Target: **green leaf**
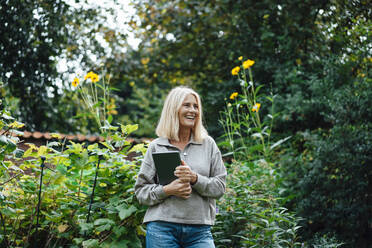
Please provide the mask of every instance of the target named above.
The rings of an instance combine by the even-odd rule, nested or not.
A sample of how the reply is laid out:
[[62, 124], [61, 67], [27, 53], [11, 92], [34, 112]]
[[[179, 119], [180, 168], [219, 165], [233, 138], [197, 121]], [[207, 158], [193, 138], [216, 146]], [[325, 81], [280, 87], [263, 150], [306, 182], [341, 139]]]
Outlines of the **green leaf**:
[[47, 147], [59, 146], [62, 144], [60, 142], [52, 141], [54, 142], [49, 142], [47, 145]]
[[106, 142], [99, 142], [107, 148], [111, 150], [114, 150], [114, 147], [108, 143]]
[[292, 137], [293, 136], [289, 136], [285, 138], [278, 141], [272, 145], [270, 147], [271, 150], [280, 145]]
[[94, 225], [92, 224], [94, 223], [80, 223], [79, 225], [81, 229], [82, 232], [84, 233], [84, 232], [92, 230]]
[[130, 216], [133, 213], [138, 209], [136, 207], [132, 205], [128, 208], [124, 208], [125, 204], [122, 205], [117, 207], [117, 208], [119, 211], [119, 216], [121, 220], [123, 220]]
[[139, 144], [138, 144], [132, 147], [129, 151], [129, 153], [132, 152], [140, 152], [144, 155], [146, 153], [147, 149], [144, 145], [143, 143]]
[[102, 219], [98, 219], [94, 221], [94, 225], [102, 225], [107, 224], [114, 225], [115, 223], [113, 220], [105, 218], [100, 218]]
[[15, 156], [15, 157], [20, 158], [23, 156], [24, 152], [23, 150], [16, 148], [17, 149], [13, 152]]
[[94, 248], [99, 247], [99, 240], [95, 239], [88, 239], [90, 240], [83, 241], [82, 246], [83, 244], [83, 248]]
[[109, 124], [110, 123], [111, 124], [113, 119], [112, 115], [109, 115], [107, 120]]
[[2, 118], [3, 118], [7, 120], [14, 120], [14, 118], [13, 117], [8, 115], [4, 113], [2, 114]]
[[123, 226], [117, 227], [119, 226], [115, 226], [113, 229], [114, 234], [115, 232], [116, 237], [119, 237], [123, 234], [127, 232], [127, 228]]
[[255, 90], [255, 94], [256, 96], [259, 91], [264, 85], [262, 85], [258, 86]]
[[11, 140], [9, 138], [8, 143], [8, 145], [7, 145], [5, 150], [9, 153], [13, 152], [17, 147], [16, 143], [15, 143]]
[[257, 138], [261, 138], [259, 139], [263, 138], [262, 134], [260, 133], [255, 133], [251, 135], [252, 137]]
[[105, 225], [98, 226], [96, 229], [96, 231], [101, 232], [105, 231], [109, 231], [111, 229], [112, 225], [110, 224], [103, 224]]
[[8, 144], [8, 140], [6, 136], [0, 135], [0, 145], [7, 145]]
[[97, 143], [93, 143], [95, 144], [89, 145], [87, 149], [90, 151], [95, 149], [98, 148], [98, 144]]
[[[129, 240], [123, 240], [119, 241], [115, 241], [108, 243], [104, 243], [102, 247], [107, 248], [126, 248], [129, 246], [127, 245], [131, 243], [131, 241]], [[131, 245], [130, 247], [132, 247]]]
[[132, 124], [125, 125], [125, 126], [121, 124], [121, 130], [123, 134], [128, 135], [133, 132], [137, 130], [138, 128], [138, 124], [130, 125]]

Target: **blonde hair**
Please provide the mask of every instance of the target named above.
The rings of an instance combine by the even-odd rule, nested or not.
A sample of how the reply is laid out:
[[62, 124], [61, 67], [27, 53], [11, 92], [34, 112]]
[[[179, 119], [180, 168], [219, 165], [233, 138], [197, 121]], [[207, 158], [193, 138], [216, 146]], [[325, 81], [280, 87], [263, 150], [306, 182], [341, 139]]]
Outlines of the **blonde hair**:
[[179, 117], [178, 113], [186, 96], [192, 94], [196, 98], [199, 109], [199, 115], [196, 121], [195, 125], [192, 129], [193, 139], [198, 142], [202, 142], [204, 138], [206, 138], [208, 134], [202, 123], [202, 108], [201, 101], [199, 96], [193, 89], [182, 86], [174, 88], [170, 91], [165, 100], [160, 119], [156, 129], [156, 134], [160, 137], [167, 138], [171, 140], [180, 141], [178, 136], [179, 132]]

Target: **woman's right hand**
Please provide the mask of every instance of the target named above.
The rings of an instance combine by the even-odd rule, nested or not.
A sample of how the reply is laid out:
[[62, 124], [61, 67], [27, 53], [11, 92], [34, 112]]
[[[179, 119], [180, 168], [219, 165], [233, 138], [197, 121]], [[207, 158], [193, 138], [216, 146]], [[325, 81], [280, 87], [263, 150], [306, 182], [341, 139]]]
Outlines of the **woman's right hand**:
[[164, 192], [168, 195], [172, 195], [185, 199], [189, 198], [191, 194], [192, 190], [189, 182], [182, 182], [180, 179], [176, 179], [169, 184], [164, 186], [163, 187]]

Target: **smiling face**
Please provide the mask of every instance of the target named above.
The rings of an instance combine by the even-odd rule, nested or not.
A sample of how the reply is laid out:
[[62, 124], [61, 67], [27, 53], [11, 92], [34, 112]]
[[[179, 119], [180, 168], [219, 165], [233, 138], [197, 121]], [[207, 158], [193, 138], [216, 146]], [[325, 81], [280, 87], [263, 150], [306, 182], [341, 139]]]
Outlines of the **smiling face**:
[[196, 97], [192, 94], [188, 94], [185, 98], [178, 112], [179, 122], [180, 129], [192, 129], [195, 125], [199, 117], [199, 108], [198, 103]]

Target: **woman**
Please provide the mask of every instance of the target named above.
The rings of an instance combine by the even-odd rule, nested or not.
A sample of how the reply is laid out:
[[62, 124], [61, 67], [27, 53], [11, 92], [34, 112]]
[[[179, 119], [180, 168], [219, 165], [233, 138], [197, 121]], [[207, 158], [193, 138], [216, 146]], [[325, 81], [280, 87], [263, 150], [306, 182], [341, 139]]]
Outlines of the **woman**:
[[[144, 218], [144, 223], [147, 223], [146, 248], [168, 248], [179, 247], [202, 248], [215, 247], [210, 230], [215, 221], [216, 207], [216, 200], [224, 194], [225, 190], [226, 170], [223, 163], [220, 151], [214, 141], [207, 133], [202, 124], [202, 111], [200, 97], [195, 91], [186, 87], [177, 87], [170, 91], [165, 101], [156, 132], [159, 137], [150, 143], [135, 184], [135, 193], [140, 203], [149, 206]], [[152, 152], [179, 151], [181, 156], [181, 165], [177, 167], [174, 173], [178, 178], [169, 184], [164, 186], [156, 183], [156, 172], [152, 156]]]

